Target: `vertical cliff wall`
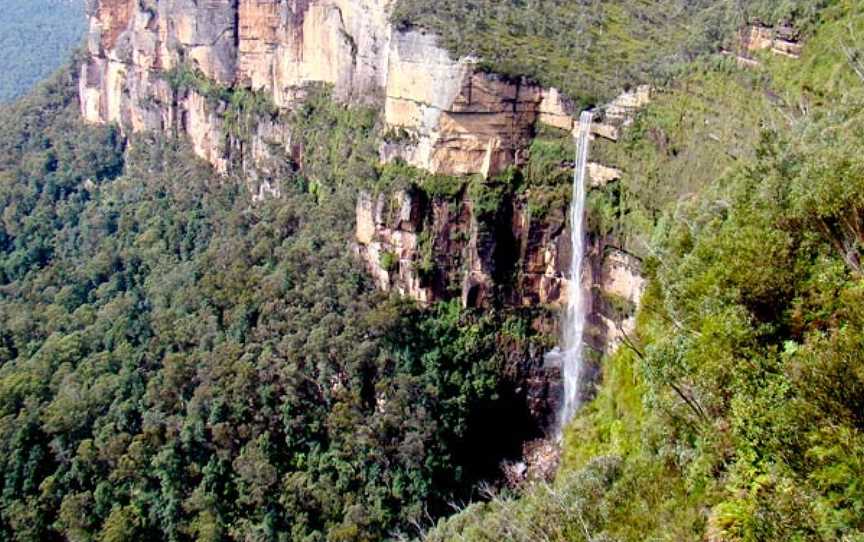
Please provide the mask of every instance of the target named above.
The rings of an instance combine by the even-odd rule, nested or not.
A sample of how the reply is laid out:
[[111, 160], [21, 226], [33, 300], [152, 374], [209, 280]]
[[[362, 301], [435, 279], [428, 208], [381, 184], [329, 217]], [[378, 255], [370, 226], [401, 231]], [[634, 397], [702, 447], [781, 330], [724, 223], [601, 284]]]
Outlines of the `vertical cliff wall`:
[[[460, 299], [465, 307], [486, 307], [490, 306], [531, 307], [543, 306], [556, 310], [565, 304], [570, 286], [567, 276], [570, 259], [569, 226], [566, 221], [567, 201], [560, 201], [542, 215], [534, 214], [525, 194], [516, 194], [503, 198], [498, 211], [492, 215], [481, 215], [467, 188], [453, 197], [431, 196], [417, 189], [375, 194], [363, 191], [357, 201], [356, 251], [381, 290], [392, 290], [426, 304], [441, 300]], [[615, 240], [590, 236], [584, 288], [592, 293], [588, 301], [589, 321], [589, 342], [599, 353], [613, 348], [633, 330], [635, 309], [640, 300], [644, 286], [639, 259], [617, 248]]]
[[339, 100], [380, 104], [384, 107], [386, 125], [406, 137], [382, 143], [382, 160], [402, 159], [417, 167], [448, 174], [495, 173], [519, 161], [538, 121], [547, 122], [565, 128], [572, 126], [571, 108], [557, 92], [479, 72], [473, 59], [454, 59], [438, 45], [436, 36], [415, 30], [394, 28], [389, 21], [391, 0], [117, 0], [87, 0], [89, 22], [88, 59], [81, 72], [81, 110], [87, 121], [118, 124], [128, 131], [161, 130], [188, 134], [198, 154], [223, 170], [229, 158], [220, 121], [220, 105], [207, 100], [195, 88], [180, 91], [169, 83], [170, 75], [178, 70], [192, 70], [224, 88], [247, 88], [265, 93], [277, 108], [290, 109], [303, 99], [305, 87], [318, 83], [332, 85], [334, 96]]
[[[267, 97], [277, 109], [289, 109], [300, 103], [309, 84], [330, 84], [338, 100], [376, 104], [383, 108], [384, 136], [381, 146], [381, 162], [401, 161], [429, 172], [451, 175], [481, 174], [487, 178], [527, 160], [527, 149], [541, 124], [569, 131], [575, 128], [572, 103], [554, 89], [544, 89], [523, 80], [505, 78], [478, 70], [476, 58], [453, 59], [432, 34], [392, 26], [388, 0], [88, 0], [89, 33], [87, 58], [80, 77], [81, 111], [89, 122], [117, 123], [126, 131], [157, 130], [187, 135], [198, 154], [223, 171], [233, 162], [263, 162], [271, 145], [282, 146], [290, 156], [296, 154], [289, 128], [280, 124], [275, 116], [260, 119], [245, 142], [232, 141], [226, 129], [225, 104], [198, 85], [177, 85], [182, 74], [193, 74], [210, 88], [251, 89]], [[424, 198], [420, 193], [401, 192], [397, 194], [362, 195], [358, 202], [358, 251], [382, 289], [394, 289], [424, 302], [459, 296], [465, 305], [486, 305], [494, 298], [513, 305], [556, 304], [566, 295], [563, 208], [553, 209], [542, 219], [531, 215], [524, 197], [507, 198], [491, 223], [477, 216], [472, 199], [464, 192], [454, 201]], [[648, 100], [648, 89], [640, 88], [624, 94], [606, 107], [605, 122], [593, 125], [594, 135], [614, 140], [632, 112]], [[612, 168], [592, 163], [590, 173], [594, 186], [614, 181], [620, 174]], [[254, 188], [259, 197], [279, 189], [264, 182]], [[393, 261], [384, 270], [381, 259]]]
[[[188, 137], [196, 153], [220, 171], [243, 166], [256, 199], [279, 192], [266, 173], [274, 159], [302, 164], [302, 152], [279, 113], [299, 106], [313, 85], [328, 84], [337, 100], [381, 107], [383, 124], [380, 159], [383, 164], [398, 162], [441, 176], [472, 176], [456, 194], [434, 196], [415, 186], [389, 192], [359, 194], [355, 251], [382, 290], [392, 290], [426, 303], [459, 298], [465, 307], [555, 307], [566, 302], [569, 237], [564, 200], [537, 213], [525, 192], [507, 192], [491, 208], [467, 187], [499, 182], [493, 178], [511, 166], [523, 167], [530, 158], [528, 150], [542, 125], [568, 133], [577, 128], [573, 104], [557, 90], [479, 70], [476, 58], [452, 58], [431, 33], [394, 27], [390, 22], [391, 0], [86, 0], [89, 21], [88, 54], [80, 75], [80, 106], [86, 121], [117, 124], [126, 132], [159, 131]], [[610, 248], [608, 240], [592, 239], [591, 272], [586, 275], [591, 290], [591, 343], [599, 353], [614, 343], [632, 322], [632, 314], [622, 314], [613, 298], [636, 304], [641, 290], [637, 260]], [[594, 136], [614, 140], [631, 115], [650, 98], [647, 87], [624, 94], [605, 108], [604, 120], [591, 126]], [[249, 91], [270, 103], [273, 112], [260, 115], [238, 138], [230, 110], [232, 93]], [[519, 369], [530, 389], [533, 413], [540, 417], [551, 378], [538, 350]], [[621, 173], [603, 164], [589, 165], [593, 187], [616, 181]], [[541, 319], [535, 324], [554, 334], [554, 319]]]

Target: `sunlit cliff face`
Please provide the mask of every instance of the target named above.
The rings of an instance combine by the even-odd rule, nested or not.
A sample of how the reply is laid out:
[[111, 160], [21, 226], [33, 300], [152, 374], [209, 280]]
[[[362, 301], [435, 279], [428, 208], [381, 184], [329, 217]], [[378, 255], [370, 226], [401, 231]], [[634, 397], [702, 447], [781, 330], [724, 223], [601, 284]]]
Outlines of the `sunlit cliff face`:
[[334, 96], [339, 100], [383, 105], [386, 124], [407, 134], [407, 138], [382, 143], [382, 161], [402, 159], [412, 165], [438, 173], [492, 175], [524, 160], [524, 153], [539, 122], [570, 131], [573, 126], [570, 104], [555, 89], [547, 90], [523, 81], [513, 81], [477, 71], [475, 59], [453, 59], [433, 35], [414, 30], [393, 28], [389, 21], [389, 2], [383, 0], [279, 1], [242, 0], [236, 4], [227, 0], [217, 0], [199, 6], [189, 0], [139, 2], [130, 0], [92, 0], [88, 5], [90, 28], [88, 44], [89, 59], [81, 71], [81, 109], [87, 121], [118, 123], [128, 130], [178, 130], [189, 135], [198, 154], [222, 170], [227, 166], [224, 148], [220, 149], [219, 113], [196, 99], [197, 88], [179, 94], [166, 83], [165, 74], [178, 69], [194, 69], [213, 82], [226, 87], [242, 87], [264, 92], [277, 107], [286, 109], [298, 104], [311, 84], [331, 84]]

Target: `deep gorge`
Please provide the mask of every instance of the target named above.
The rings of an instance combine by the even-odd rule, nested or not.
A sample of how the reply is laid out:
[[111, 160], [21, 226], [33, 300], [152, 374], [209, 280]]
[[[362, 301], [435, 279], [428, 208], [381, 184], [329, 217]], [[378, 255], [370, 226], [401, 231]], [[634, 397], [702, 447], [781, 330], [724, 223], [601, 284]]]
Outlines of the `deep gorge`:
[[[687, 540], [730, 542], [764, 540], [857, 540], [862, 534], [862, 333], [860, 258], [864, 202], [862, 46], [864, 14], [854, 1], [643, 2], [396, 0], [87, 0], [87, 43], [66, 67], [0, 115], [0, 538], [12, 540], [414, 540], [514, 541]], [[560, 431], [555, 422], [565, 397], [561, 368], [548, 355], [564, 335], [560, 316], [573, 299], [572, 262], [582, 260], [585, 326], [578, 408]], [[584, 185], [584, 258], [574, 254], [572, 204], [578, 133], [592, 146]]]

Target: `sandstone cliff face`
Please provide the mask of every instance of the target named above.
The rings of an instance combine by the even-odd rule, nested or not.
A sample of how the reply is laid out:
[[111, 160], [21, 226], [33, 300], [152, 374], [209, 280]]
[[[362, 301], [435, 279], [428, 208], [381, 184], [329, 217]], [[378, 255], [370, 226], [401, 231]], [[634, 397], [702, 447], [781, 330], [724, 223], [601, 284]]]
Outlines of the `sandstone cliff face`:
[[384, 162], [399, 158], [412, 165], [435, 172], [453, 175], [479, 172], [486, 176], [500, 172], [509, 165], [522, 163], [520, 153], [528, 146], [538, 121], [570, 131], [573, 127], [572, 108], [555, 89], [546, 90], [519, 80], [506, 80], [496, 75], [478, 71], [475, 59], [452, 60], [447, 52], [438, 48], [436, 36], [414, 31], [395, 33], [392, 41], [386, 90], [385, 117], [387, 124], [408, 134], [408, 141], [384, 142], [381, 154]]
[[[430, 172], [457, 175], [480, 173], [487, 177], [524, 161], [524, 152], [540, 123], [570, 131], [575, 129], [574, 105], [555, 89], [544, 89], [522, 80], [509, 80], [478, 70], [475, 58], [454, 59], [438, 45], [436, 36], [420, 31], [394, 28], [388, 20], [392, 0], [156, 0], [86, 0], [89, 20], [88, 59], [82, 68], [80, 81], [81, 111], [87, 121], [98, 123], [117, 123], [126, 131], [153, 130], [187, 134], [198, 154], [223, 172], [231, 162], [260, 162], [266, 142], [281, 144], [290, 156], [291, 137], [286, 127], [260, 126], [246, 146], [238, 147], [224, 134], [221, 106], [192, 89], [173, 89], [167, 79], [172, 70], [190, 67], [223, 87], [250, 88], [265, 93], [278, 108], [291, 108], [304, 98], [304, 89], [315, 83], [331, 84], [337, 100], [382, 104], [387, 131], [380, 152], [383, 163], [399, 159]], [[622, 95], [606, 108], [605, 120], [591, 127], [595, 134], [615, 141], [624, 118], [649, 99], [647, 86]], [[607, 170], [598, 175], [615, 175]]]
[[387, 59], [391, 31], [388, 20], [390, 0], [240, 0], [237, 9], [238, 32], [237, 43], [238, 67], [235, 79], [239, 84], [271, 92], [275, 103], [281, 107], [289, 107], [297, 97], [297, 91], [310, 82], [332, 83], [337, 98], [366, 100], [377, 95], [384, 87], [387, 75]]
[[[241, 140], [227, 133], [226, 103], [205, 90], [170, 83], [173, 73], [190, 69], [221, 88], [251, 89], [266, 95], [278, 109], [290, 109], [301, 103], [310, 84], [329, 84], [336, 100], [382, 106], [386, 129], [380, 149], [381, 162], [399, 160], [434, 173], [490, 177], [526, 160], [526, 150], [541, 124], [567, 131], [577, 130], [575, 105], [557, 91], [479, 71], [475, 58], [452, 59], [431, 33], [395, 28], [388, 22], [392, 0], [86, 0], [90, 27], [87, 58], [80, 76], [80, 106], [86, 121], [117, 124], [126, 132], [161, 131], [188, 136], [197, 154], [223, 172], [232, 167], [243, 167], [256, 199], [278, 194], [279, 187], [268, 180], [290, 161], [303, 163], [289, 129], [274, 115], [260, 119]], [[356, 251], [381, 290], [394, 291], [424, 303], [459, 298], [465, 307], [551, 307], [566, 303], [570, 243], [565, 204], [533, 217], [525, 195], [509, 194], [494, 212], [481, 211], [465, 189], [454, 197], [431, 197], [415, 187], [391, 193], [361, 193], [357, 201]], [[600, 351], [620, 340], [632, 326], [632, 313], [622, 314], [613, 298], [636, 304], [641, 291], [637, 260], [608, 248], [606, 240], [593, 239], [587, 278], [592, 289], [590, 342]], [[557, 378], [543, 363], [543, 351], [518, 356], [518, 371], [532, 413], [538, 420], [552, 412], [549, 396]], [[608, 104], [591, 129], [595, 137], [617, 140], [620, 131], [651, 96], [648, 87], [639, 87]], [[588, 170], [592, 186], [601, 186], [622, 177], [616, 169], [592, 162]], [[546, 333], [556, 333], [554, 318], [545, 317], [534, 323]]]
[[453, 199], [431, 198], [418, 191], [400, 191], [395, 194], [361, 194], [357, 204], [357, 250], [379, 287], [412, 297], [423, 303], [459, 298], [464, 306], [476, 307], [502, 303], [512, 306], [554, 305], [561, 301], [569, 243], [563, 233], [565, 229], [564, 208], [556, 209], [542, 219], [531, 218], [524, 197], [505, 201], [495, 216], [479, 218], [466, 192]]
[[81, 75], [81, 110], [87, 121], [118, 124], [130, 131], [159, 130], [189, 134], [197, 153], [220, 169], [226, 168], [228, 155], [220, 121], [219, 104], [209, 104], [192, 90], [177, 96], [165, 79], [167, 71], [188, 65], [222, 86], [249, 88], [265, 92], [279, 108], [291, 108], [303, 97], [303, 89], [313, 83], [328, 83], [339, 100], [384, 104], [386, 125], [407, 137], [382, 143], [381, 155], [384, 162], [398, 158], [429, 171], [456, 175], [470, 173], [495, 174], [511, 164], [517, 164], [539, 121], [572, 130], [572, 106], [557, 92], [479, 72], [473, 59], [452, 59], [431, 34], [394, 28], [389, 21], [391, 0], [95, 0], [87, 0], [89, 21], [88, 58]]
[[237, 59], [233, 47], [235, 32], [235, 19], [231, 0], [212, 0], [200, 6], [192, 0], [88, 0], [86, 8], [91, 23], [88, 44], [89, 59], [82, 67], [80, 82], [81, 111], [86, 121], [101, 123], [117, 123], [126, 130], [137, 131], [151, 130], [184, 132], [189, 135], [197, 153], [219, 169], [226, 168], [222, 137], [221, 120], [216, 109], [195, 91], [189, 91], [178, 97], [163, 76], [166, 71], [184, 62], [191, 62], [210, 78], [223, 83], [232, 79]]
[[800, 57], [803, 47], [799, 40], [799, 34], [794, 28], [787, 26], [770, 27], [757, 22], [741, 32], [741, 50], [746, 54], [754, 51], [769, 50], [773, 53], [793, 58]]
[[617, 248], [606, 240], [595, 240], [595, 244], [589, 259], [591, 296], [589, 342], [595, 350], [602, 352], [612, 352], [624, 342], [631, 340], [636, 326], [635, 315], [647, 282], [641, 273], [641, 260]]
[[[431, 198], [417, 190], [402, 190], [392, 194], [361, 193], [357, 203], [357, 222], [355, 250], [380, 288], [413, 298], [423, 304], [458, 298], [464, 307], [484, 307], [500, 305], [515, 307], [546, 307], [555, 309], [566, 303], [569, 289], [570, 233], [566, 218], [566, 203], [540, 217], [532, 216], [524, 196], [508, 199], [494, 216], [478, 217], [466, 192], [453, 199]], [[589, 342], [599, 351], [613, 350], [635, 327], [634, 315], [645, 285], [639, 259], [616, 248], [614, 240], [591, 237], [583, 287], [592, 292], [587, 309], [590, 314]]]

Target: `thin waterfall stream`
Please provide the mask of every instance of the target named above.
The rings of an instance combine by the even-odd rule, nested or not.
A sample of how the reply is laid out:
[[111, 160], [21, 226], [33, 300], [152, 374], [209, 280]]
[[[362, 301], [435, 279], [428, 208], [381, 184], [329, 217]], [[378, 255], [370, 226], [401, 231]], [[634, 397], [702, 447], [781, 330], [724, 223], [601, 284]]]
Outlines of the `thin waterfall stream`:
[[582, 280], [585, 249], [584, 213], [585, 209], [587, 169], [590, 146], [590, 131], [594, 113], [585, 110], [580, 116], [578, 132], [575, 136], [576, 150], [576, 159], [574, 168], [573, 191], [570, 209], [571, 239], [571, 256], [567, 305], [562, 314], [561, 323], [561, 344], [546, 356], [553, 362], [560, 366], [563, 382], [564, 393], [558, 416], [556, 429], [559, 439], [566, 425], [572, 418], [581, 405], [582, 395], [582, 379], [585, 372], [583, 357], [583, 338], [586, 316], [585, 300], [587, 295]]

